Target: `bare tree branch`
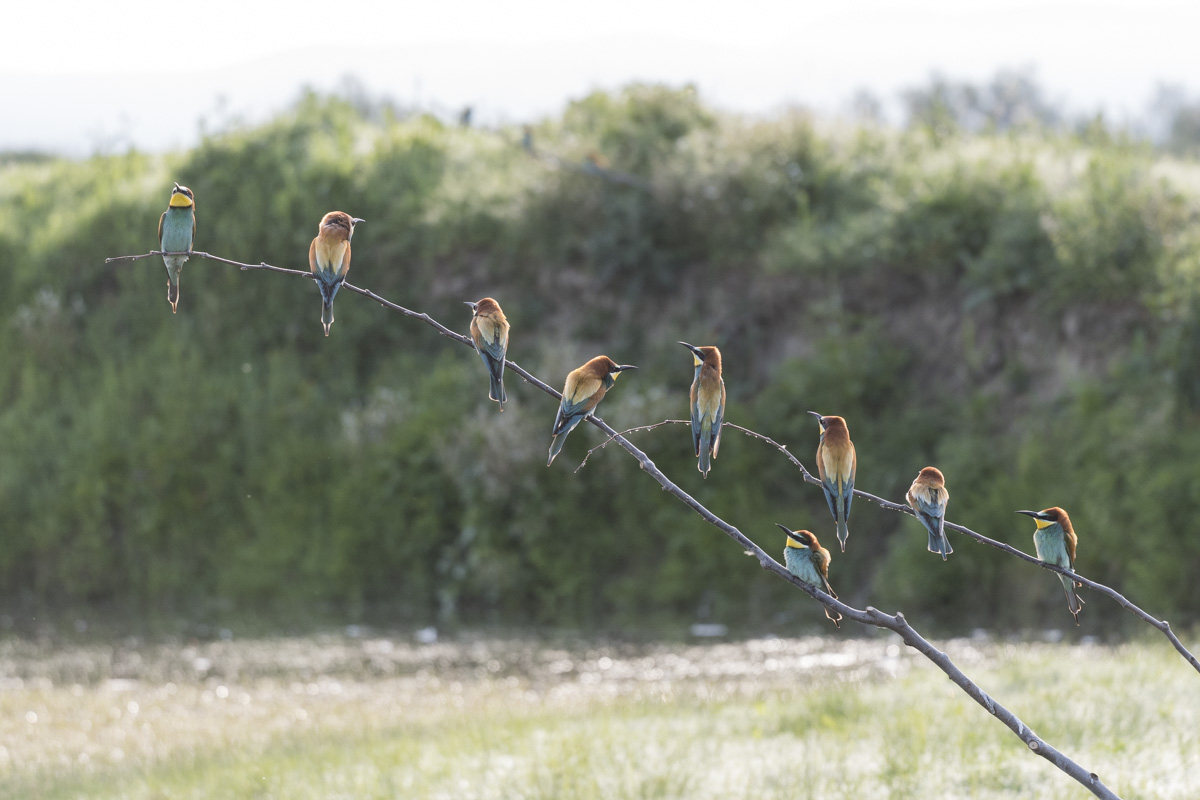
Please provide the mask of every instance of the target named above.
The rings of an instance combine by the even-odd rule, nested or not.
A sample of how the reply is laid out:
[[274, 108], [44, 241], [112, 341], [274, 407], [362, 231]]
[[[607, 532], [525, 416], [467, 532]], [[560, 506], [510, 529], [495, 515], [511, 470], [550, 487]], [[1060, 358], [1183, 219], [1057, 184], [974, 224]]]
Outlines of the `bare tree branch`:
[[[978, 533], [964, 526], [946, 521], [945, 527], [962, 533], [981, 543], [994, 547], [1022, 560], [1068, 577], [1109, 597], [1148, 624], [1163, 633], [1177, 651], [1196, 671], [1200, 673], [1200, 660], [1187, 649], [1173, 631], [1168, 621], [1158, 619], [1144, 610], [1110, 587], [1054, 564], [1047, 563], [1016, 548]], [[805, 481], [820, 486], [821, 480], [809, 472], [787, 447], [760, 433], [725, 421], [722, 428], [729, 427], [762, 441], [778, 449], [799, 469]], [[854, 494], [885, 509], [915, 516], [915, 512], [906, 504], [895, 503], [855, 488]], [[668, 424], [690, 424], [690, 420], [666, 420], [659, 423], [630, 429], [621, 434], [653, 429]], [[585, 464], [593, 451], [604, 448], [613, 437], [589, 451], [576, 473]]]
[[[991, 698], [962, 672], [945, 653], [937, 650], [910, 625], [901, 613], [890, 615], [868, 606], [866, 610], [855, 609], [798, 579], [734, 526], [720, 518], [684, 491], [663, 474], [649, 457], [601, 419], [593, 415], [586, 419], [610, 437], [604, 444], [614, 440], [639, 462], [641, 468], [666, 490], [705, 520], [739, 543], [746, 554], [754, 556], [762, 568], [775, 574], [824, 605], [861, 624], [895, 631], [905, 643], [925, 656], [969, 696], [1004, 724], [1034, 752], [1074, 779], [1096, 796], [1108, 800], [1121, 800], [1098, 777], [1041, 739], [1014, 714]], [[424, 313], [415, 312], [395, 304], [367, 290], [343, 283], [344, 288], [372, 299], [384, 306], [425, 322], [442, 334], [472, 348], [474, 344], [469, 338], [451, 330]], [[525, 380], [553, 397], [561, 399], [560, 393], [513, 362], [506, 360], [506, 365]], [[274, 267], [265, 264], [247, 265], [194, 252], [190, 254], [238, 266], [242, 269], [264, 269], [309, 277], [311, 273]], [[761, 435], [735, 425], [729, 426], [769, 442], [791, 457], [786, 448]], [[153, 251], [144, 255], [112, 258], [105, 261], [134, 260], [162, 254]], [[794, 461], [809, 481], [812, 477], [799, 462]], [[669, 420], [646, 428], [650, 428], [679, 421]]]

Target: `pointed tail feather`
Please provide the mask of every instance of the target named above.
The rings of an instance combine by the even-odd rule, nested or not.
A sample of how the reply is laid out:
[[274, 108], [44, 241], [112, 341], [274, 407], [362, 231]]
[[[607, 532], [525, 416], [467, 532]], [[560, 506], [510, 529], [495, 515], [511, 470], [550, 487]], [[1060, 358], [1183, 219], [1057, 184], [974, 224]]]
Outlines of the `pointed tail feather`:
[[168, 300], [171, 304], [173, 313], [177, 313], [177, 306], [179, 299], [179, 273], [169, 274], [168, 291]]
[[844, 502], [841, 498], [837, 498], [837, 534], [842, 552], [844, 553], [847, 539], [849, 534], [845, 511], [845, 506]]
[[334, 320], [332, 301], [325, 302], [323, 299], [322, 308], [321, 320], [324, 327], [325, 336], [329, 337], [330, 331], [330, 327]]
[[[936, 522], [937, 527], [935, 528], [927, 522], [926, 527], [929, 533], [927, 550], [941, 555], [945, 562], [949, 554], [953, 553], [953, 550], [949, 543], [944, 530], [944, 521], [939, 518]], [[926, 522], [923, 518], [922, 522]]]
[[711, 429], [706, 430], [702, 428], [699, 439], [698, 458], [698, 470], [706, 479], [711, 467], [711, 457], [710, 453], [712, 432]]
[[498, 375], [489, 370], [490, 385], [490, 389], [489, 393], [490, 399], [499, 403], [501, 412], [503, 409], [503, 405], [507, 400], [503, 384], [502, 372]]
[[1069, 610], [1075, 619], [1076, 625], [1079, 626], [1079, 621], [1078, 616], [1082, 609], [1083, 604], [1082, 600], [1075, 591], [1076, 584], [1069, 578], [1063, 575], [1059, 575], [1060, 580], [1063, 584], [1067, 599]]
[[553, 461], [561, 451], [565, 441], [568, 430], [554, 436], [550, 445], [547, 466], [551, 465]]

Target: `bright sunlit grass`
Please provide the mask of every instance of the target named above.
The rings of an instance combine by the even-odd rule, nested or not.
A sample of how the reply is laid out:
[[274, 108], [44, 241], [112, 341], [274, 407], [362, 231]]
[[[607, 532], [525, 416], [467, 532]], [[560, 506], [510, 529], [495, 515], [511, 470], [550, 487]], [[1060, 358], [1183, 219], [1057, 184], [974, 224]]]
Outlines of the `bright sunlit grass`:
[[[397, 639], [322, 637], [171, 646], [51, 647], [15, 640], [0, 643], [0, 798], [78, 798], [578, 798], [1085, 797], [1089, 794], [1026, 748], [936, 670], [893, 640], [771, 639], [702, 646], [551, 644], [529, 640], [473, 640], [419, 647]], [[1115, 647], [956, 641], [943, 647], [981, 686], [1052, 743], [1128, 798], [1195, 798], [1200, 791], [1200, 678], [1174, 652], [1156, 643]]]

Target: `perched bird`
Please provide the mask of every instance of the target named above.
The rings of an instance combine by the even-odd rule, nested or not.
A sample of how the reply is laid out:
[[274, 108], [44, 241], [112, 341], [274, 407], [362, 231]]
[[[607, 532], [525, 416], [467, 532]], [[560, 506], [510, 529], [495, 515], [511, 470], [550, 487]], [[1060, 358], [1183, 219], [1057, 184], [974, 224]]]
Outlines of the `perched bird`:
[[[1076, 553], [1077, 538], [1066, 511], [1058, 507], [1052, 507], [1039, 512], [1024, 510], [1016, 512], [1034, 518], [1037, 528], [1034, 534], [1034, 544], [1038, 558], [1043, 561], [1072, 571]], [[1079, 626], [1078, 615], [1082, 609], [1083, 601], [1075, 592], [1075, 587], [1082, 587], [1082, 583], [1074, 582], [1069, 578], [1060, 574], [1059, 578], [1065, 590], [1069, 609]]]
[[598, 404], [613, 385], [620, 372], [638, 368], [631, 365], [619, 365], [607, 356], [602, 355], [594, 358], [568, 374], [562, 394], [562, 398], [552, 430], [552, 440], [549, 450], [548, 467], [561, 450], [568, 435], [583, 419], [591, 415]]
[[351, 217], [342, 211], [333, 211], [324, 215], [319, 226], [318, 234], [311, 242], [309, 252], [310, 267], [322, 297], [322, 319], [325, 335], [329, 337], [330, 327], [334, 320], [333, 311], [333, 301], [348, 272], [351, 259], [351, 248], [350, 243], [355, 225], [365, 220]]
[[695, 373], [690, 393], [691, 421], [694, 448], [698, 459], [698, 469], [706, 477], [711, 468], [711, 460], [716, 458], [719, 447], [726, 397], [726, 392], [722, 376], [722, 361], [719, 349], [714, 346], [697, 347], [684, 342], [678, 342], [693, 352]]
[[[785, 565], [790, 572], [804, 582], [823, 591], [835, 599], [838, 597], [828, 582], [828, 570], [831, 559], [829, 551], [820, 545], [815, 535], [806, 530], [792, 531], [784, 525], [775, 523], [788, 534], [784, 554]], [[842, 616], [836, 611], [826, 607], [825, 615], [838, 627]]]
[[922, 469], [906, 494], [906, 502], [916, 513], [917, 518], [929, 532], [928, 550], [941, 555], [944, 562], [953, 551], [945, 534], [944, 520], [948, 497], [943, 474], [935, 467], [929, 466]]
[[816, 459], [824, 493], [833, 516], [837, 524], [837, 534], [843, 553], [848, 535], [848, 519], [851, 508], [856, 469], [856, 453], [844, 419], [837, 416], [823, 416], [816, 412], [808, 411], [819, 420], [821, 434]]
[[[192, 252], [195, 230], [195, 206], [194, 193], [187, 187], [175, 183], [169, 201], [168, 208], [160, 217], [158, 231], [161, 252]], [[177, 313], [177, 306], [179, 298], [179, 281], [182, 267], [189, 257], [188, 255], [164, 255], [163, 259], [168, 273], [168, 297], [173, 313]]]
[[470, 325], [470, 334], [476, 349], [488, 370], [490, 378], [490, 399], [499, 403], [501, 412], [506, 399], [503, 383], [506, 350], [508, 345], [509, 324], [499, 304], [492, 297], [486, 297], [477, 302], [466, 301], [466, 305], [471, 307], [473, 315]]

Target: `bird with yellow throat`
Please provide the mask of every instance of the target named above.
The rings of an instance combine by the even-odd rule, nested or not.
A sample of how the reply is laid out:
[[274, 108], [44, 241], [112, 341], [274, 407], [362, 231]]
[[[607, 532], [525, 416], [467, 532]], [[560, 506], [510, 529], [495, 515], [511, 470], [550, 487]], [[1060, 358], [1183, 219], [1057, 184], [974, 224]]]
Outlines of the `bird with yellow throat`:
[[[1020, 510], [1016, 512], [1033, 518], [1035, 522], [1034, 544], [1038, 558], [1045, 562], [1073, 571], [1076, 553], [1077, 537], [1066, 511], [1058, 507], [1052, 507], [1041, 511]], [[1078, 615], [1082, 609], [1083, 602], [1074, 589], [1083, 585], [1060, 573], [1058, 576], [1064, 588], [1069, 608], [1078, 627]]]
[[318, 234], [311, 242], [309, 252], [310, 268], [321, 294], [322, 302], [321, 321], [324, 327], [325, 336], [329, 336], [331, 326], [334, 321], [333, 301], [348, 272], [351, 259], [351, 240], [356, 224], [365, 221], [340, 211], [331, 211], [323, 216], [319, 226]]
[[193, 191], [189, 188], [175, 183], [168, 205], [168, 209], [160, 216], [158, 231], [160, 250], [171, 255], [163, 255], [164, 264], [168, 273], [168, 297], [173, 313], [177, 313], [181, 271], [192, 250], [196, 225], [195, 216], [195, 200]]
[[[815, 535], [807, 530], [793, 531], [781, 524], [776, 523], [787, 535], [784, 555], [785, 565], [789, 572], [805, 583], [823, 591], [833, 598], [838, 599], [837, 595], [832, 589], [828, 580], [828, 571], [831, 558], [829, 551], [820, 545]], [[842, 614], [825, 606], [825, 616], [839, 628]]]

